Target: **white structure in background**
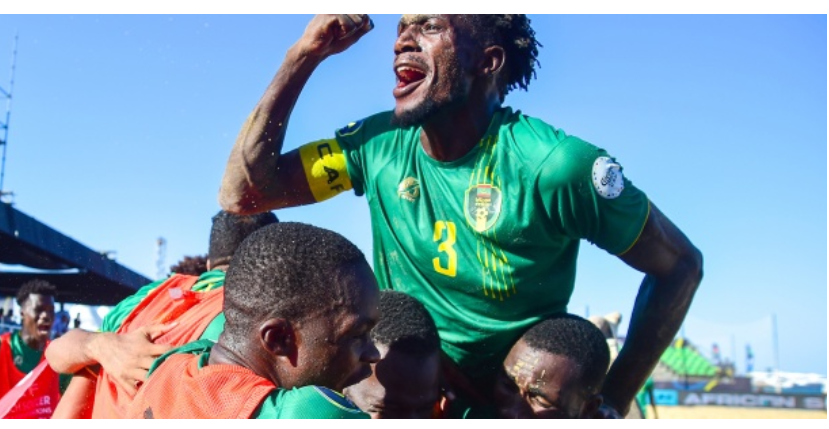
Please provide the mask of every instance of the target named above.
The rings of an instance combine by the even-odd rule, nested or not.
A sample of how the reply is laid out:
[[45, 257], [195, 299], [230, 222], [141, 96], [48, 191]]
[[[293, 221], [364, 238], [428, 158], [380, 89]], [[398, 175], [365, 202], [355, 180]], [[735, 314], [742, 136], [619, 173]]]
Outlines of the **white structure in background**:
[[70, 304], [68, 303], [64, 305], [64, 310], [68, 312], [70, 316], [69, 328], [72, 329], [74, 326], [74, 321], [77, 316], [80, 315], [80, 328], [89, 331], [99, 331], [103, 319], [112, 308], [107, 306], [92, 306], [76, 304]]
[[776, 372], [772, 371], [766, 372], [757, 371], [748, 373], [752, 380], [752, 386], [761, 391], [780, 393], [819, 393], [826, 394], [826, 377], [815, 373]]

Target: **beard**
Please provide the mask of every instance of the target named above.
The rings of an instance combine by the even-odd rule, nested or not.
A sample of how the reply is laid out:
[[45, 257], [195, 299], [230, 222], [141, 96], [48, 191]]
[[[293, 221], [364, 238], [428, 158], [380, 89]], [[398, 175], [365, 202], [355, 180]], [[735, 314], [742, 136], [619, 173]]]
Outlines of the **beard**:
[[431, 97], [427, 97], [424, 101], [412, 108], [399, 114], [395, 111], [392, 116], [391, 120], [391, 124], [398, 127], [406, 128], [423, 124], [440, 110], [440, 105]]
[[406, 111], [400, 112], [394, 111], [391, 120], [392, 125], [403, 128], [422, 125], [426, 123], [439, 114], [451, 111], [466, 103], [468, 97], [467, 90], [463, 84], [464, 75], [455, 57], [446, 59], [443, 76], [439, 76], [440, 80], [429, 88], [425, 97], [421, 102]]

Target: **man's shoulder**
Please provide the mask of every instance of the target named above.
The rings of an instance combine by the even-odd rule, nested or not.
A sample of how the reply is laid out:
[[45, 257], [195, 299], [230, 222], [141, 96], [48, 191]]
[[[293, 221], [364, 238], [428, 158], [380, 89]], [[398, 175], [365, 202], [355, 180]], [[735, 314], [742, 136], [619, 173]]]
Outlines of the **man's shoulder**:
[[200, 339], [174, 348], [159, 356], [150, 367], [147, 375], [148, 377], [154, 373], [160, 365], [161, 365], [172, 356], [177, 355], [188, 355], [199, 356], [206, 355], [208, 358], [214, 344], [213, 341], [206, 339]]
[[270, 394], [263, 403], [255, 418], [325, 419], [361, 419], [369, 417], [342, 394], [321, 386], [305, 386], [291, 389], [277, 389]]
[[507, 107], [502, 109], [499, 133], [501, 139], [505, 141], [509, 147], [510, 155], [523, 160], [527, 163], [530, 170], [534, 171], [547, 164], [551, 157], [555, 157], [560, 166], [566, 165], [597, 153], [598, 148], [580, 138], [566, 133], [562, 128], [558, 128], [539, 118], [526, 115], [520, 111]]
[[577, 137], [570, 135], [561, 128], [555, 126], [543, 119], [525, 114], [520, 110], [515, 110], [510, 107], [505, 107], [500, 110], [500, 133], [508, 132], [517, 139], [522, 139], [521, 144], [538, 144], [552, 147], [553, 146], [564, 144], [587, 144], [584, 141]]
[[393, 111], [384, 111], [356, 120], [352, 121], [337, 129], [335, 134], [339, 138], [346, 138], [358, 135], [375, 135], [394, 130], [398, 128], [392, 122]]
[[392, 140], [409, 140], [416, 141], [413, 137], [419, 135], [419, 127], [400, 127], [393, 122], [393, 111], [383, 111], [364, 118], [351, 122], [340, 128], [335, 132], [336, 139], [344, 149], [354, 149], [365, 146], [372, 146], [372, 142], [379, 144], [379, 148], [386, 148], [385, 142]]

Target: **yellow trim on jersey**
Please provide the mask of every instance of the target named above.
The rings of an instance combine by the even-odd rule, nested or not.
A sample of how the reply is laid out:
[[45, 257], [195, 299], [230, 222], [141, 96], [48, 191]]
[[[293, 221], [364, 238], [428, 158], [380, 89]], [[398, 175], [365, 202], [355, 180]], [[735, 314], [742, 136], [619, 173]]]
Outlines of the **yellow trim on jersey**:
[[328, 199], [344, 191], [352, 189], [352, 184], [348, 175], [345, 155], [335, 139], [326, 139], [304, 145], [299, 150], [302, 164], [309, 187], [314, 197], [317, 202]]
[[651, 212], [651, 204], [648, 199], [648, 207], [645, 219], [636, 238], [630, 246], [622, 252], [617, 254], [616, 256], [622, 256], [632, 249], [635, 244], [637, 243], [640, 238], [649, 219]]

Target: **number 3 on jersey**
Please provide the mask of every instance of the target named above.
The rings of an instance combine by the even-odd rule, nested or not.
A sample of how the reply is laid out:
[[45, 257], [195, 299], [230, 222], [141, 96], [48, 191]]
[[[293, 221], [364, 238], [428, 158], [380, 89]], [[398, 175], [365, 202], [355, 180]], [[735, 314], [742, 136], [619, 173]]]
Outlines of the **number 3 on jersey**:
[[[456, 277], [457, 261], [457, 254], [454, 248], [456, 237], [456, 227], [454, 222], [444, 221], [436, 221], [434, 229], [433, 241], [440, 242], [437, 250], [441, 253], [445, 253], [448, 260], [446, 267], [441, 264], [441, 257], [437, 257], [433, 258], [433, 265], [436, 272], [451, 277]], [[444, 240], [444, 230], [446, 236]]]

